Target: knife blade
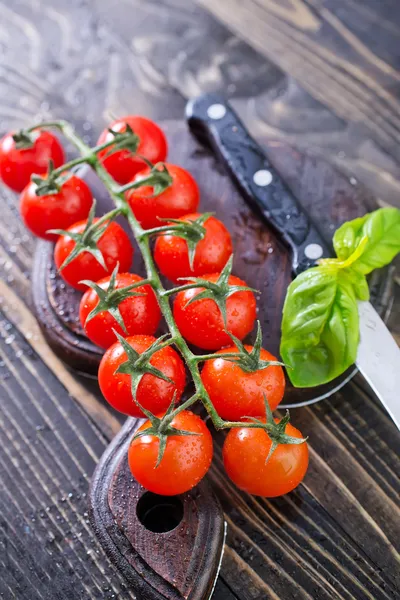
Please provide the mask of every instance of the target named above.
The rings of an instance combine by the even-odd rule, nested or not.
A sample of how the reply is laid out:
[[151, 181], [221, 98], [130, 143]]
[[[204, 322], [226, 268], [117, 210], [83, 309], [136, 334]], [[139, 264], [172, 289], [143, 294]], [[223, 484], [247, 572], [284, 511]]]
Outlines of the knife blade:
[[[310, 267], [314, 266], [319, 258], [333, 256], [332, 245], [326, 241], [268, 159], [261, 147], [250, 135], [239, 118], [225, 98], [219, 94], [206, 94], [188, 102], [186, 109], [186, 117], [190, 128], [196, 137], [204, 144], [210, 146], [222, 159], [228, 171], [244, 197], [279, 234], [290, 248], [292, 257], [292, 268], [295, 275]], [[359, 302], [360, 340], [356, 365], [379, 399], [400, 430], [400, 400], [398, 394], [400, 387], [400, 350], [383, 321], [369, 302]]]
[[372, 389], [378, 397], [400, 431], [400, 402], [399, 398], [400, 382], [400, 348], [375, 309], [370, 302], [358, 302], [360, 330], [360, 341], [357, 354], [356, 365]]

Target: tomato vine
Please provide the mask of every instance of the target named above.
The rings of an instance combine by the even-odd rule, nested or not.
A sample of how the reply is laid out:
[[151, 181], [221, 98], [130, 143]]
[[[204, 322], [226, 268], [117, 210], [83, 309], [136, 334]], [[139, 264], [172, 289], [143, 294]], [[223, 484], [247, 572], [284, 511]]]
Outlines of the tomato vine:
[[[265, 393], [261, 397], [265, 406], [265, 418], [242, 415], [243, 420], [224, 420], [214, 406], [200, 372], [201, 363], [222, 358], [235, 364], [247, 375], [283, 365], [261, 348], [261, 328], [259, 323], [254, 348], [245, 347], [240, 341], [253, 326], [255, 319], [255, 301], [252, 288], [231, 274], [233, 257], [230, 235], [221, 222], [213, 218], [214, 227], [218, 226], [226, 241], [225, 251], [216, 274], [193, 277], [185, 275], [183, 284], [170, 289], [163, 286], [150, 245], [151, 237], [166, 233], [185, 240], [187, 247], [187, 261], [192, 273], [197, 245], [204, 242], [211, 213], [199, 214], [193, 213], [181, 218], [159, 218], [160, 225], [146, 228], [132, 206], [130, 193], [143, 187], [150, 190], [147, 199], [168, 195], [176, 183], [175, 178], [179, 167], [156, 160], [154, 165], [140, 153], [142, 140], [127, 123], [124, 131], [109, 130], [104, 142], [92, 147], [87, 145], [68, 122], [60, 120], [41, 123], [19, 133], [26, 141], [46, 129], [57, 129], [76, 149], [81, 155], [56, 168], [50, 160], [47, 176], [32, 176], [36, 196], [43, 197], [60, 194], [65, 183], [74, 176], [70, 170], [79, 165], [86, 164], [94, 170], [108, 191], [115, 207], [96, 220], [94, 199], [87, 219], [76, 223], [68, 229], [50, 229], [45, 232], [46, 236], [59, 235], [55, 249], [55, 261], [64, 279], [77, 289], [90, 289], [98, 295], [98, 306], [87, 313], [84, 325], [104, 311], [109, 312], [123, 332], [127, 334], [119, 306], [126, 299], [145, 295], [134, 290], [148, 285], [157, 299], [159, 308], [168, 328], [168, 333], [157, 339], [143, 335], [136, 348], [112, 326], [107, 335], [113, 334], [127, 358], [123, 363], [121, 354], [114, 374], [116, 378], [129, 376], [132, 400], [136, 404], [137, 414], [145, 415], [149, 421], [134, 435], [135, 444], [144, 435], [156, 437], [159, 441], [157, 458], [155, 468], [159, 468], [165, 452], [173, 454], [174, 445], [167, 451], [167, 436], [202, 436], [203, 442], [196, 442], [200, 453], [207, 447], [207, 457], [197, 475], [202, 478], [208, 467], [212, 452], [211, 437], [207, 442], [204, 426], [191, 423], [188, 431], [173, 424], [187, 421], [187, 409], [197, 401], [201, 401], [216, 429], [246, 429], [257, 430], [269, 440], [270, 449], [266, 457], [267, 462], [279, 444], [302, 444], [306, 440], [299, 435], [291, 436], [285, 433], [289, 418], [288, 411], [280, 422], [273, 418]], [[218, 344], [214, 347], [209, 341], [201, 347], [207, 349], [220, 348], [223, 340], [234, 345], [221, 352], [197, 355], [192, 352], [186, 340], [191, 338], [182, 331], [178, 316], [171, 308], [170, 296], [177, 293], [177, 301], [192, 289], [195, 295], [187, 299], [185, 307], [194, 302], [214, 303], [218, 308], [221, 324], [218, 331]], [[169, 407], [161, 416], [149, 411], [138, 398], [138, 385], [146, 375], [161, 380], [169, 386], [176, 381], [151, 362], [161, 353], [173, 353], [180, 383], [168, 399]], [[119, 225], [112, 223], [116, 216], [125, 216], [137, 242], [146, 270], [146, 279], [137, 278], [123, 285], [117, 284], [118, 264], [115, 252], [104, 255], [101, 242], [112, 229], [117, 230], [115, 251], [119, 248], [125, 250], [124, 264], [131, 260], [133, 249], [127, 247], [129, 240]], [[145, 163], [146, 169], [128, 183], [123, 182], [107, 169], [105, 161], [115, 153], [125, 152], [130, 159]], [[108, 279], [109, 288], [102, 289], [102, 279], [97, 282], [81, 277], [67, 277], [67, 271], [74, 260], [87, 252], [97, 262], [97, 272], [112, 272]], [[249, 317], [243, 330], [236, 337], [228, 327], [227, 303], [237, 294], [247, 294], [246, 306]], [[176, 406], [184, 387], [184, 359], [194, 386], [194, 394], [181, 404]], [[192, 199], [193, 208], [197, 207], [198, 190], [189, 173], [185, 173], [197, 190]], [[101, 373], [104, 358], [99, 369], [99, 381], [104, 395], [113, 406], [112, 401], [103, 389]], [[63, 237], [70, 248], [68, 254], [61, 241]], [[217, 328], [213, 332], [212, 344], [217, 341]], [[110, 346], [105, 354], [112, 353], [114, 346]], [[282, 392], [285, 387], [282, 373]], [[179, 282], [179, 275], [174, 279]]]
[[[125, 192], [138, 186], [136, 181], [123, 185], [118, 185], [101, 163], [97, 155], [102, 150], [109, 148], [115, 143], [114, 139], [95, 147], [88, 146], [75, 132], [74, 128], [65, 121], [52, 121], [33, 126], [28, 131], [32, 131], [38, 128], [56, 128], [74, 145], [81, 155], [52, 171], [52, 176], [55, 177], [64, 171], [81, 164], [89, 164], [96, 172], [109, 192], [118, 212], [126, 217], [132, 230], [142, 255], [147, 273], [146, 281], [154, 290], [163, 316], [166, 322], [170, 335], [169, 344], [176, 346], [184, 359], [189, 370], [195, 387], [195, 394], [172, 412], [174, 416], [186, 409], [199, 400], [203, 403], [216, 429], [224, 429], [238, 427], [243, 427], [243, 421], [226, 421], [219, 416], [211, 401], [200, 376], [199, 366], [201, 362], [215, 358], [216, 354], [208, 354], [196, 355], [191, 351], [176, 325], [168, 298], [175, 292], [175, 288], [169, 289], [164, 288], [154, 262], [149, 243], [151, 237], [156, 231], [143, 229], [135, 217], [125, 197]], [[268, 425], [260, 422], [246, 423], [246, 427], [268, 429]], [[116, 209], [101, 217], [102, 222], [115, 216]], [[125, 136], [126, 143], [129, 144], [129, 136], [134, 134], [128, 131]], [[120, 138], [119, 149], [123, 147], [124, 138], [122, 133]]]

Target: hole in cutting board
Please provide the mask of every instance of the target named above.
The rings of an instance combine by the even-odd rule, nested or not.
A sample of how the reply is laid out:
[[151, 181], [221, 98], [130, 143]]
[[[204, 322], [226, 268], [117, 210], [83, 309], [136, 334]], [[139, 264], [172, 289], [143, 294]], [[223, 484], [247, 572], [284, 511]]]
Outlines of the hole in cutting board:
[[147, 530], [157, 533], [164, 533], [172, 530], [177, 527], [183, 518], [184, 511], [182, 501], [177, 497], [162, 496], [149, 492], [145, 492], [138, 501], [136, 512], [139, 520]]

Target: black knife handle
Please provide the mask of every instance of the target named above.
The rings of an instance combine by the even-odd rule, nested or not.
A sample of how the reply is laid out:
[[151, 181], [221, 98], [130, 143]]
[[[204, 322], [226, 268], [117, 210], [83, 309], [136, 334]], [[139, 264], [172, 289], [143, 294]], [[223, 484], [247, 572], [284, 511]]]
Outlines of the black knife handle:
[[223, 96], [218, 94], [205, 94], [188, 102], [186, 109], [186, 117], [191, 131], [202, 143], [210, 146], [222, 158], [229, 173], [236, 183], [245, 199], [251, 206], [255, 207], [283, 238], [292, 250], [293, 270], [296, 274], [315, 264], [316, 258], [332, 256], [332, 251], [311, 222], [308, 216], [267, 158], [259, 144], [251, 137], [241, 121]]

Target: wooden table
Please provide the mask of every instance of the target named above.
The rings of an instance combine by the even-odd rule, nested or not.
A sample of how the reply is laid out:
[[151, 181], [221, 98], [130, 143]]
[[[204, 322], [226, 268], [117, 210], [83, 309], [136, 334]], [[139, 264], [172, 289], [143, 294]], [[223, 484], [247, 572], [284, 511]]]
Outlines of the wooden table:
[[[204, 8], [185, 0], [128, 0], [110, 4], [109, 0], [39, 0], [33, 3], [19, 0], [0, 4], [0, 131], [52, 116], [72, 120], [93, 144], [109, 117], [135, 111], [160, 120], [181, 118], [186, 98], [205, 90], [224, 89], [255, 135], [279, 138], [322, 155], [346, 174], [366, 184], [383, 203], [399, 204], [400, 58], [399, 54], [400, 12], [395, 0], [232, 0], [199, 2]], [[87, 493], [89, 478], [106, 445], [120, 427], [121, 419], [104, 404], [95, 384], [70, 373], [53, 355], [41, 336], [31, 310], [30, 272], [35, 242], [19, 222], [17, 196], [1, 188], [2, 216], [0, 223], [1, 304], [0, 389], [0, 597], [9, 600], [134, 598], [132, 593], [105, 555], [88, 524]], [[215, 600], [313, 599], [326, 598], [392, 599], [400, 597], [399, 538], [399, 434], [360, 378], [326, 402], [295, 411], [296, 424], [310, 435], [311, 465], [303, 486], [289, 496], [272, 501], [258, 500], [235, 491], [220, 475], [220, 460], [210, 476], [227, 514], [228, 538]], [[398, 297], [389, 325], [399, 340]]]

